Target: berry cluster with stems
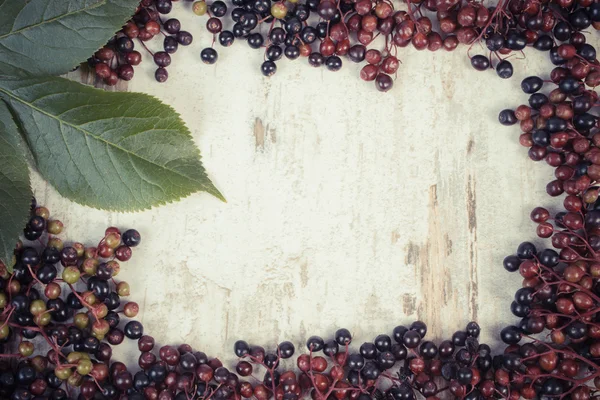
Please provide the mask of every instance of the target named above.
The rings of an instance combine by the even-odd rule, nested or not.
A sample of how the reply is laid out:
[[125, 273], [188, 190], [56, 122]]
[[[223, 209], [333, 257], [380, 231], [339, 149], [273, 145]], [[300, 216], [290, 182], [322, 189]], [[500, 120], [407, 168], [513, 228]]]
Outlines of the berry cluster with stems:
[[[596, 65], [595, 56], [587, 47], [558, 51], [559, 42], [571, 40], [577, 48], [581, 31], [589, 28], [600, 29], [600, 5], [592, 0], [501, 0], [491, 7], [477, 1], [449, 0], [405, 0], [400, 3], [387, 0], [253, 0], [211, 1], [199, 0], [190, 7], [196, 15], [208, 17], [205, 27], [213, 36], [212, 45], [201, 50], [200, 57], [205, 64], [213, 64], [218, 60], [217, 42], [223, 47], [229, 47], [236, 41], [245, 41], [249, 47], [263, 51], [264, 59], [260, 69], [264, 76], [276, 74], [278, 62], [284, 57], [289, 60], [304, 59], [313, 67], [325, 66], [329, 71], [339, 71], [345, 58], [355, 63], [365, 63], [360, 72], [361, 79], [374, 82], [377, 89], [384, 92], [391, 89], [400, 64], [399, 49], [411, 45], [417, 50], [454, 51], [460, 44], [469, 46], [469, 52], [484, 42], [488, 53], [470, 56], [472, 66], [479, 72], [493, 68], [504, 80], [513, 76], [513, 66], [509, 58], [530, 46], [541, 51], [549, 51], [553, 60], [558, 60], [568, 55]], [[108, 84], [115, 84], [119, 79], [130, 80], [133, 76], [133, 65], [140, 64], [141, 54], [133, 50], [133, 40], [138, 40], [145, 49], [144, 42], [156, 37], [163, 39], [163, 51], [151, 54], [157, 67], [155, 79], [163, 83], [168, 77], [166, 69], [179, 45], [188, 45], [192, 39], [191, 33], [181, 30], [179, 20], [167, 16], [172, 10], [172, 0], [143, 0], [131, 21], [102, 49], [89, 61], [98, 76]]]

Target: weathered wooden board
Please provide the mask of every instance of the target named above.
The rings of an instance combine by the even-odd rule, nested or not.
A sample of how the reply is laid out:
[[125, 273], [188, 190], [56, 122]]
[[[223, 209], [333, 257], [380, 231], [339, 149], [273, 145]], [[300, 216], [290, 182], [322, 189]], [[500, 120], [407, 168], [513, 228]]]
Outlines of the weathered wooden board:
[[[357, 78], [358, 66], [348, 64], [338, 73], [309, 68], [303, 60], [279, 63], [279, 72], [268, 80], [259, 71], [262, 55], [243, 44], [220, 52], [219, 62], [212, 67], [201, 64], [198, 51], [211, 42], [194, 27], [195, 43], [175, 55], [167, 85], [155, 83], [149, 61], [138, 69], [128, 89], [152, 94], [175, 107], [192, 130], [212, 179], [229, 201], [225, 204], [205, 194], [196, 194], [176, 204], [137, 214], [104, 213], [68, 202], [39, 179], [34, 179], [36, 195], [68, 226], [68, 236], [92, 243], [98, 239], [107, 225], [138, 228], [144, 241], [124, 268], [121, 276], [133, 285], [133, 298], [141, 304], [144, 327], [161, 343], [187, 342], [214, 355], [232, 358], [232, 343], [239, 338], [269, 347], [286, 338], [300, 345], [311, 334], [332, 335], [336, 327], [348, 327], [360, 343], [418, 317], [428, 323], [432, 337], [448, 336], [474, 318], [481, 323], [485, 340], [495, 342], [492, 332], [514, 319], [507, 309], [521, 279], [502, 270], [502, 261], [521, 241], [535, 239], [535, 226], [528, 220], [529, 211], [536, 205], [557, 206], [560, 200], [547, 197], [544, 188], [553, 175], [549, 166], [532, 162], [518, 143], [518, 127], [506, 128], [497, 123], [498, 111], [527, 101], [519, 86], [522, 77], [551, 70], [546, 57], [529, 50], [526, 61], [514, 60], [516, 76], [504, 82], [492, 72], [478, 73], [469, 66], [465, 48], [450, 54], [402, 50], [401, 65], [393, 91], [384, 95]], [[204, 24], [188, 15], [181, 15], [188, 28]], [[484, 50], [473, 47], [471, 55]]]

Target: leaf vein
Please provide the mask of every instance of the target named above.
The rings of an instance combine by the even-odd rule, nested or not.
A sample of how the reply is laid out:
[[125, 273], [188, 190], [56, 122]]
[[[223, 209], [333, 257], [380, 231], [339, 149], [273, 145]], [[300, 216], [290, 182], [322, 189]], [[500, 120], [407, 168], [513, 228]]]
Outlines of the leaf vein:
[[113, 143], [112, 143], [97, 135], [96, 135], [80, 126], [64, 121], [52, 114], [19, 97], [13, 93], [0, 87], [0, 91], [19, 102], [30, 107], [40, 113], [63, 124], [92, 137], [97, 140], [124, 152], [134, 157], [144, 161], [156, 167], [162, 168], [192, 181], [204, 187], [204, 183], [194, 178], [188, 176], [170, 168], [165, 165], [158, 164], [153, 161], [141, 156]]
[[[60, 20], [69, 16], [90, 10], [106, 4], [107, 0], [99, 0], [97, 3], [66, 13], [46, 20], [42, 20], [41, 22], [24, 27], [17, 30], [12, 30], [8, 33], [0, 36], [0, 40], [1, 40], [12, 35], [21, 33], [40, 26]], [[16, 18], [13, 22], [13, 29], [14, 25]]]

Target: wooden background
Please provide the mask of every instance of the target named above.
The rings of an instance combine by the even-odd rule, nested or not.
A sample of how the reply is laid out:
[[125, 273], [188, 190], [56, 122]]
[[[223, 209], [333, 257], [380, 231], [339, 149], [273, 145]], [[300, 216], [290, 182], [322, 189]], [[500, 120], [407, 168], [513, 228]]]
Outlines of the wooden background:
[[[474, 318], [483, 326], [483, 338], [493, 344], [499, 327], [515, 320], [508, 308], [521, 279], [504, 271], [501, 259], [514, 252], [521, 241], [535, 239], [535, 227], [527, 216], [535, 205], [558, 206], [559, 200], [546, 197], [544, 186], [552, 177], [552, 170], [544, 163], [533, 163], [518, 143], [519, 127], [503, 127], [496, 121], [499, 110], [528, 101], [519, 88], [521, 79], [532, 74], [548, 75], [551, 65], [545, 55], [529, 50], [524, 61], [512, 57], [516, 72], [511, 80], [500, 80], [493, 71], [478, 72], [470, 67], [465, 47], [452, 53], [417, 52], [409, 47], [400, 51], [401, 65], [392, 91], [384, 95], [358, 79], [359, 67], [344, 59], [344, 68], [336, 73], [310, 68], [305, 60], [279, 61], [277, 75], [264, 79], [258, 70], [264, 56], [241, 42], [228, 49], [219, 48], [219, 63], [208, 67], [199, 61], [199, 51], [211, 42], [203, 27], [205, 20], [180, 9], [175, 13], [195, 36], [193, 44], [174, 55], [167, 84], [155, 83], [149, 59], [140, 67], [126, 89], [153, 94], [176, 109], [192, 130], [211, 178], [229, 201], [225, 204], [205, 194], [195, 194], [180, 202], [137, 214], [120, 214], [94, 210], [66, 201], [37, 176], [33, 185], [38, 199], [68, 226], [66, 237], [94, 244], [108, 225], [138, 228], [144, 240], [120, 276], [132, 284], [132, 298], [141, 304], [141, 322], [159, 343], [188, 343], [210, 354], [233, 360], [232, 345], [237, 338], [272, 348], [284, 338], [300, 345], [313, 333], [329, 338], [337, 327], [346, 327], [354, 334], [357, 345], [400, 324], [422, 318], [429, 326], [428, 338], [446, 338]], [[469, 54], [484, 53], [477, 45]]]

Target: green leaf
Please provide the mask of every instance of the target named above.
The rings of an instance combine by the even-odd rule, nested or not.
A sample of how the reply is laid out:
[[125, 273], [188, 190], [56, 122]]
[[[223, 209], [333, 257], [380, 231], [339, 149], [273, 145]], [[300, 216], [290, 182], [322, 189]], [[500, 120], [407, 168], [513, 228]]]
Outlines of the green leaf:
[[106, 43], [134, 12], [140, 0], [33, 0], [29, 1], [19, 0], [0, 0], [0, 72], [4, 75], [19, 75], [24, 71], [32, 75], [59, 75], [67, 72], [89, 57], [99, 48]]
[[20, 234], [26, 223], [29, 215], [29, 209], [33, 195], [30, 187], [29, 170], [26, 162], [24, 145], [17, 127], [7, 106], [4, 102], [0, 101], [0, 258], [11, 272], [14, 264], [13, 255], [14, 249]]
[[200, 154], [192, 139], [191, 134], [175, 111], [154, 97], [139, 93], [107, 92], [61, 78], [44, 77], [25, 80], [0, 80], [0, 95], [13, 109], [41, 174], [64, 196], [82, 204], [107, 210], [134, 211], [176, 200], [200, 190], [209, 192], [220, 199], [225, 200], [207, 177], [200, 159]]

